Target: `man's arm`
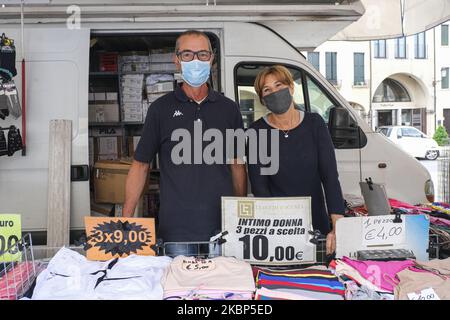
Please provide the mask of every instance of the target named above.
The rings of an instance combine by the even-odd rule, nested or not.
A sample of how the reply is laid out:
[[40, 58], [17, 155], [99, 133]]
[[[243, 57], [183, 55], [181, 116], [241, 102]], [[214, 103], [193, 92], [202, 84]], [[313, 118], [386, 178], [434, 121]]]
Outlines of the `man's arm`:
[[234, 194], [236, 196], [242, 197], [246, 197], [247, 195], [247, 172], [246, 167], [242, 160], [234, 160], [234, 162], [230, 164], [231, 171], [232, 175]]
[[134, 212], [140, 197], [143, 191], [149, 171], [149, 163], [145, 163], [134, 160], [133, 161], [127, 177], [126, 182], [125, 197], [125, 201], [123, 209], [123, 217], [130, 217], [134, 215]]

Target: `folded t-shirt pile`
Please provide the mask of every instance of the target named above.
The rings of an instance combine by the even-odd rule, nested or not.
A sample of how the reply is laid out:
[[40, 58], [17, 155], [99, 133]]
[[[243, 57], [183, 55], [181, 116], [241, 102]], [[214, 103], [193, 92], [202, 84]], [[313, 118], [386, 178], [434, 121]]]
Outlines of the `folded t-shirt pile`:
[[134, 255], [121, 259], [114, 259], [105, 262], [89, 261], [83, 256], [76, 252], [62, 247], [49, 263], [46, 269], [38, 276], [33, 293], [32, 299], [43, 300], [117, 300], [133, 299], [161, 300], [163, 296], [163, 289], [161, 283], [161, 279], [172, 259], [167, 257], [138, 256]]
[[278, 271], [261, 269], [257, 271], [256, 280], [257, 289], [255, 297], [255, 300], [344, 300], [345, 289], [343, 285], [335, 275], [324, 267], [317, 266], [301, 270], [294, 270]]
[[255, 285], [252, 270], [250, 264], [231, 257], [219, 257], [211, 259], [201, 259], [193, 257], [177, 256], [172, 262], [167, 270], [163, 280], [164, 294], [164, 299], [169, 300], [252, 300], [255, 289]]
[[432, 292], [435, 299], [446, 300], [450, 300], [450, 258], [442, 260], [437, 259], [425, 262], [420, 262], [416, 261], [414, 267], [403, 270], [397, 274], [397, 284], [394, 290], [396, 299], [401, 300], [417, 299], [423, 292]]
[[346, 300], [380, 300], [409, 299], [408, 294], [419, 293], [423, 290], [431, 288], [436, 291], [440, 299], [450, 299], [450, 259], [442, 260], [437, 259], [427, 262], [421, 262], [413, 260], [393, 261], [362, 261], [354, 260], [344, 257], [334, 261], [329, 266], [335, 269], [335, 274], [340, 277], [346, 288]]

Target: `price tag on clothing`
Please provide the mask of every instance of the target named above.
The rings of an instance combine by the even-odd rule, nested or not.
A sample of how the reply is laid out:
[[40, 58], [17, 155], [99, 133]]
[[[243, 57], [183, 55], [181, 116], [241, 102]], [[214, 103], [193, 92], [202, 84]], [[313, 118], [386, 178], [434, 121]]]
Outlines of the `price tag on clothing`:
[[21, 255], [19, 248], [14, 245], [20, 240], [22, 236], [21, 231], [21, 215], [15, 214], [0, 214], [0, 262], [11, 262], [20, 261]]
[[183, 260], [182, 266], [183, 270], [188, 271], [210, 271], [215, 269], [215, 263], [213, 260], [209, 259], [201, 259], [193, 258], [191, 259]]
[[254, 264], [277, 265], [307, 264], [316, 262], [316, 246], [310, 242], [311, 236], [308, 231], [312, 230], [311, 207], [311, 197], [275, 198], [248, 198], [222, 197], [222, 230], [229, 233], [223, 238], [227, 241], [222, 245], [222, 251], [224, 255], [238, 258]]
[[419, 293], [411, 293], [407, 294], [409, 300], [440, 300], [440, 299], [436, 293], [433, 288], [428, 288], [423, 290]]
[[146, 256], [155, 255], [152, 245], [156, 244], [155, 223], [154, 218], [107, 218], [85, 217], [85, 225], [87, 237], [87, 258], [90, 260], [107, 261], [113, 258], [123, 258], [133, 254]]
[[406, 236], [405, 219], [402, 219], [402, 222], [398, 223], [394, 223], [395, 216], [375, 216], [371, 217], [367, 217], [363, 218], [362, 223], [362, 245], [367, 246], [392, 245], [403, 244], [406, 240]]

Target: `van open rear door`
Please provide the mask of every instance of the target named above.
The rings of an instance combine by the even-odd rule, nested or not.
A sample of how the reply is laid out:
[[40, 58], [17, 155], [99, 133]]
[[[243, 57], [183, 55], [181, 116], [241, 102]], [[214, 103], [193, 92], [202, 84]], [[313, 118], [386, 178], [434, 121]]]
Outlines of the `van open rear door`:
[[[49, 121], [53, 119], [65, 119], [72, 120], [72, 166], [88, 165], [88, 82], [90, 29], [67, 29], [65, 25], [55, 28], [47, 26], [42, 27], [34, 25], [25, 29], [26, 88], [27, 102], [27, 155], [22, 157], [19, 151], [12, 157], [0, 157], [0, 208], [2, 213], [22, 213], [22, 224], [25, 231], [45, 231], [47, 227], [47, 208]], [[90, 215], [89, 181], [80, 181], [71, 183], [71, 228], [83, 228], [83, 215]], [[16, 25], [2, 26], [2, 31], [9, 37], [16, 40], [17, 48], [17, 56], [21, 57], [20, 38], [20, 27]], [[18, 76], [14, 78], [20, 93], [21, 75], [20, 64], [18, 64]], [[20, 128], [19, 120], [8, 119], [1, 124], [5, 127], [13, 123]]]

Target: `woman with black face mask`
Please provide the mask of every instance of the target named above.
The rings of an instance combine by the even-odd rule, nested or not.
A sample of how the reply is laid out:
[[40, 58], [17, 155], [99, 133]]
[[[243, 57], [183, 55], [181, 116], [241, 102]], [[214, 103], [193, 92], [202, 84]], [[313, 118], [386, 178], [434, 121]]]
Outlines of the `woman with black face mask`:
[[[257, 197], [311, 197], [312, 217], [314, 230], [320, 230], [322, 234], [327, 235], [327, 255], [333, 254], [336, 247], [335, 226], [337, 220], [343, 216], [345, 210], [341, 187], [339, 182], [334, 147], [326, 125], [323, 119], [319, 114], [301, 111], [294, 103], [293, 99], [294, 89], [294, 81], [288, 69], [282, 66], [272, 66], [264, 69], [258, 74], [254, 86], [262, 104], [266, 106], [270, 113], [252, 124], [249, 129], [257, 130], [258, 140], [261, 134], [267, 133], [267, 149], [272, 159], [278, 155], [272, 154], [270, 142], [272, 134], [276, 134], [279, 142], [279, 167], [278, 172], [272, 175], [261, 175], [261, 168], [267, 167], [259, 158], [259, 150], [256, 164], [248, 163], [248, 170], [253, 194]], [[261, 148], [259, 140], [257, 148]], [[248, 154], [248, 159], [252, 158]]]

